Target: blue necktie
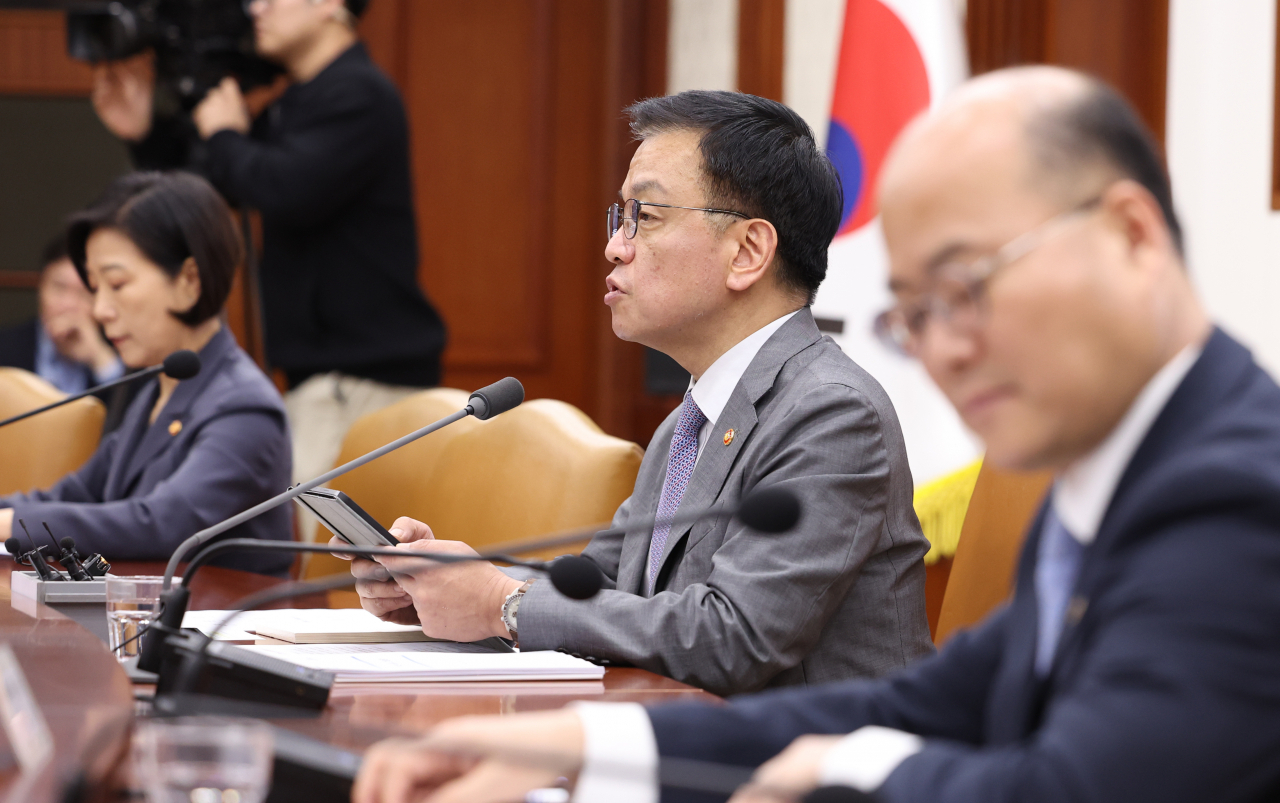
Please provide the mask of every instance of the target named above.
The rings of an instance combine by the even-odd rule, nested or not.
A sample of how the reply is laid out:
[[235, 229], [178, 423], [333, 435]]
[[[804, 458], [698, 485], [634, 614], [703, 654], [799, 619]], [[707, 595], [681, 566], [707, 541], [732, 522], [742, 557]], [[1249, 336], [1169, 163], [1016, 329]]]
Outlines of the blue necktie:
[[670, 517], [674, 516], [684, 495], [698, 457], [698, 440], [700, 431], [707, 419], [693, 399], [691, 389], [686, 394], [670, 445], [668, 464], [657, 511], [658, 521], [652, 535], [649, 556], [648, 585], [651, 593], [654, 587], [666, 542], [671, 529]]
[[1051, 667], [1064, 624], [1066, 612], [1080, 567], [1084, 547], [1065, 527], [1050, 504], [1045, 516], [1038, 548], [1035, 569], [1035, 586], [1038, 609], [1038, 621], [1035, 669], [1038, 676], [1046, 677]]

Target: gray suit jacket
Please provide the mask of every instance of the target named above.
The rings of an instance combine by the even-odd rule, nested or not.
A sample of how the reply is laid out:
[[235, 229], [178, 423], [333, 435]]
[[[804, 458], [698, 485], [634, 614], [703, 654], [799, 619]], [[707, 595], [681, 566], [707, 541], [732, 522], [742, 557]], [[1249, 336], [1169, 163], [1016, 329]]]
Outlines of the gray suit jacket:
[[[547, 583], [534, 583], [517, 613], [522, 649], [556, 649], [638, 666], [720, 694], [735, 694], [772, 686], [815, 684], [886, 674], [932, 651], [925, 613], [923, 556], [928, 547], [912, 508], [912, 484], [903, 439], [892, 405], [879, 384], [817, 330], [809, 309], [802, 309], [766, 342], [743, 376], [716, 423], [692, 475], [680, 511], [736, 500], [758, 486], [788, 487], [801, 499], [803, 518], [791, 532], [766, 536], [724, 519], [673, 527], [666, 544], [654, 596], [646, 597], [645, 577], [651, 530], [595, 538], [584, 551], [611, 580], [607, 589], [584, 603], [561, 596]], [[617, 529], [656, 513], [678, 410], [655, 433], [641, 466], [633, 495], [620, 506], [612, 524]], [[721, 435], [732, 427], [736, 435], [727, 446]]]

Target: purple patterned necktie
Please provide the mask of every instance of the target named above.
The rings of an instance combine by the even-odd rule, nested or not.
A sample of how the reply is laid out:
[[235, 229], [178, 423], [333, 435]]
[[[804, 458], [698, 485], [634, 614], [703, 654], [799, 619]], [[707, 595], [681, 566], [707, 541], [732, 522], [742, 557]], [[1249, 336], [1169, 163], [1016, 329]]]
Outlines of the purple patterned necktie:
[[693, 399], [691, 389], [686, 394], [670, 445], [667, 469], [657, 510], [658, 521], [653, 532], [650, 546], [648, 583], [650, 591], [654, 588], [658, 571], [671, 527], [670, 519], [676, 512], [684, 495], [698, 456], [698, 440], [700, 431], [707, 419]]

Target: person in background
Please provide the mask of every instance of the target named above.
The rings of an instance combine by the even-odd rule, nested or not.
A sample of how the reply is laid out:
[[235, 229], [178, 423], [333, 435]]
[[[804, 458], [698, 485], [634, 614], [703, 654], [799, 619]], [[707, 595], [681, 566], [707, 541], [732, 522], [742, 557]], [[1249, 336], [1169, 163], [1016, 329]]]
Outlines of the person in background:
[[[21, 530], [19, 520], [36, 533], [47, 523], [55, 537], [73, 536], [81, 553], [99, 552], [108, 560], [166, 560], [181, 541], [200, 530], [263, 501], [288, 487], [291, 468], [288, 429], [280, 396], [265, 375], [237, 345], [220, 318], [243, 249], [229, 209], [208, 182], [191, 174], [143, 173], [118, 178], [96, 204], [72, 218], [67, 235], [70, 257], [93, 298], [93, 316], [128, 368], [160, 364], [170, 353], [185, 349], [199, 353], [200, 374], [183, 382], [162, 375], [141, 385], [116, 431], [106, 436], [85, 465], [50, 488], [0, 497], [0, 541]], [[228, 532], [226, 537], [289, 540], [292, 536], [290, 511], [282, 506]], [[221, 565], [278, 575], [286, 573], [292, 561], [288, 554], [228, 554]]]
[[[76, 394], [124, 375], [125, 368], [115, 351], [106, 340], [92, 314], [92, 298], [67, 255], [65, 234], [51, 239], [43, 251], [38, 289], [38, 317], [0, 332], [0, 365], [19, 368], [35, 373], [65, 394]], [[131, 396], [130, 388], [122, 387], [104, 393], [101, 398], [108, 406], [104, 427], [104, 434], [115, 428]]]
[[[887, 160], [878, 189], [895, 304], [878, 319], [884, 340], [917, 359], [987, 447], [986, 460], [1005, 469], [1053, 471], [1054, 485], [1029, 531], [1010, 602], [921, 662], [881, 679], [738, 698], [726, 705], [588, 706], [560, 712], [454, 720], [421, 741], [389, 742], [366, 755], [353, 798], [358, 803], [484, 803], [524, 799], [525, 791], [576, 776], [576, 801], [619, 803], [723, 799], [658, 784], [659, 757], [758, 769], [732, 803], [794, 802], [821, 785], [847, 787], [838, 799], [904, 803], [1131, 803], [1264, 803], [1280, 794], [1280, 388], [1243, 346], [1212, 324], [1189, 278], [1168, 180], [1156, 146], [1132, 108], [1111, 88], [1078, 73], [1041, 66], [994, 72], [974, 80], [905, 132]], [[520, 751], [545, 761], [520, 763]]]
[[307, 480], [333, 466], [345, 433], [356, 419], [440, 381], [440, 356], [447, 340], [444, 324], [418, 284], [418, 252], [406, 114], [396, 86], [371, 60], [355, 27], [367, 0], [256, 0], [246, 5], [255, 25], [257, 54], [285, 67], [293, 83], [281, 97], [253, 120], [235, 80], [226, 78], [193, 112], [202, 145], [188, 155], [183, 132], [152, 124], [152, 82], [145, 59], [103, 65], [97, 70], [93, 98], [98, 114], [110, 130], [131, 143], [135, 164], [150, 168], [189, 167], [207, 177], [232, 204], [259, 210], [263, 226], [261, 277], [267, 360], [287, 378], [286, 403], [294, 436], [295, 479]]

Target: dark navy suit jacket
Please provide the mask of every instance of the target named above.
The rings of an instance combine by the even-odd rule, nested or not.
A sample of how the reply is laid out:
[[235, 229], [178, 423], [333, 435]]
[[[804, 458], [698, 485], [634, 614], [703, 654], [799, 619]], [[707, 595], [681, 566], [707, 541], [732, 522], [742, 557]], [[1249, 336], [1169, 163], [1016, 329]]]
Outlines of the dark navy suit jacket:
[[[0, 507], [14, 507], [15, 534], [22, 535], [16, 520], [23, 519], [32, 533], [44, 536], [41, 522], [47, 522], [56, 537], [73, 536], [81, 553], [99, 552], [110, 561], [165, 561], [180, 542], [201, 529], [236, 514], [288, 488], [291, 475], [291, 447], [282, 399], [264, 374], [238, 346], [225, 327], [200, 352], [202, 370], [196, 377], [180, 382], [153, 425], [147, 422], [159, 391], [157, 379], [146, 384], [128, 408], [119, 428], [105, 437], [88, 463], [49, 489], [0, 497]], [[283, 505], [231, 531], [225, 537], [291, 540], [291, 510]], [[293, 556], [282, 554], [226, 554], [220, 565], [280, 575], [288, 570]]]
[[[883, 801], [964, 801], [972, 803], [1086, 801], [1230, 802], [1280, 800], [1280, 389], [1240, 344], [1217, 330], [1127, 465], [1093, 543], [1085, 552], [1068, 619], [1049, 676], [1039, 679], [1033, 669], [1037, 623], [1033, 571], [1041, 521], [1033, 524], [1021, 558], [1013, 600], [972, 631], [955, 636], [942, 652], [883, 680], [745, 697], [721, 709], [684, 705], [650, 710], [660, 754], [755, 766], [807, 733], [846, 733], [872, 723], [926, 736], [926, 747], [897, 766], [876, 795]], [[692, 799], [664, 789], [664, 800]]]

